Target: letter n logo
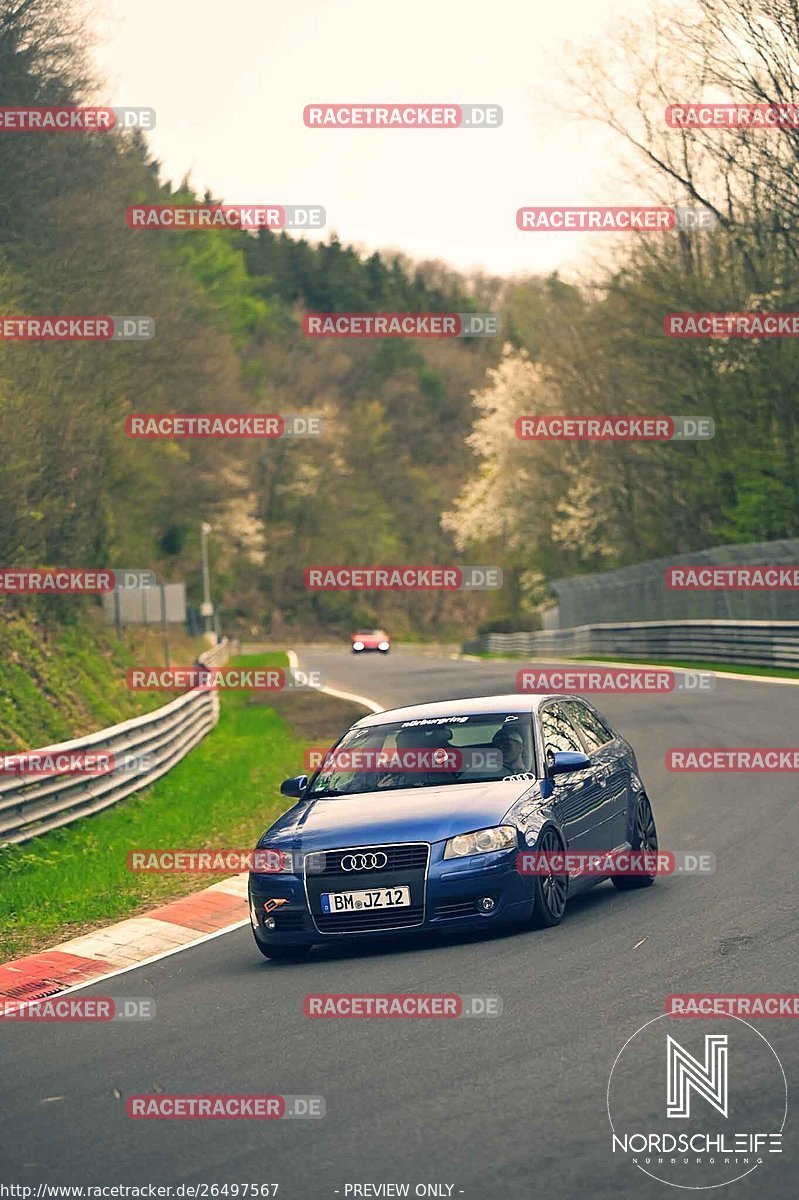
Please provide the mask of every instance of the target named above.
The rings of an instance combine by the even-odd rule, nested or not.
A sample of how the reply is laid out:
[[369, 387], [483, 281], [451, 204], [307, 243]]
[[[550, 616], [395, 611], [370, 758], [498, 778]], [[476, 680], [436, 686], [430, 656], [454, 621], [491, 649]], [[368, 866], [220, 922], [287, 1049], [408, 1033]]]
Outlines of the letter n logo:
[[690, 1093], [692, 1088], [724, 1117], [728, 1117], [727, 1074], [728, 1035], [705, 1035], [705, 1060], [703, 1065], [688, 1052], [671, 1036], [667, 1034], [667, 1118], [686, 1118], [690, 1116]]

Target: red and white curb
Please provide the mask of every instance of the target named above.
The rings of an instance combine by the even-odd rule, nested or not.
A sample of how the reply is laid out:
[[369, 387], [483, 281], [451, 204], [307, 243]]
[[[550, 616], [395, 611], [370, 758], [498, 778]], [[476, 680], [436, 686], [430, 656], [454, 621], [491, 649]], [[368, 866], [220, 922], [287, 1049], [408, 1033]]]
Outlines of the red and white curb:
[[[42, 952], [0, 965], [0, 1002], [24, 1003], [72, 990], [163, 958], [248, 924], [247, 901], [247, 872], [226, 879], [201, 891], [165, 904], [147, 913], [97, 930]], [[382, 711], [381, 706], [371, 699], [326, 687], [319, 687], [324, 693], [360, 704], [372, 712]], [[288, 651], [290, 666], [297, 668], [297, 655]]]
[[24, 1002], [45, 998], [161, 958], [247, 924], [247, 874], [243, 873], [215, 884], [202, 891], [165, 904], [144, 915], [128, 919], [63, 943], [52, 949], [0, 965], [0, 1001]]

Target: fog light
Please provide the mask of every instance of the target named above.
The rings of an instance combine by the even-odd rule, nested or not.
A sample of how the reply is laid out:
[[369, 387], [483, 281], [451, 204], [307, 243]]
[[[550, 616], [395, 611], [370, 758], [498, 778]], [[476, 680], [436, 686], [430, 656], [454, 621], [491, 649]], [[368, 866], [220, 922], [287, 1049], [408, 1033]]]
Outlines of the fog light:
[[269, 916], [264, 919], [264, 927], [272, 932], [276, 927], [276, 922], [275, 917]]
[[491, 912], [495, 906], [495, 902], [493, 898], [489, 897], [484, 897], [478, 900], [477, 905], [478, 909], [483, 912]]

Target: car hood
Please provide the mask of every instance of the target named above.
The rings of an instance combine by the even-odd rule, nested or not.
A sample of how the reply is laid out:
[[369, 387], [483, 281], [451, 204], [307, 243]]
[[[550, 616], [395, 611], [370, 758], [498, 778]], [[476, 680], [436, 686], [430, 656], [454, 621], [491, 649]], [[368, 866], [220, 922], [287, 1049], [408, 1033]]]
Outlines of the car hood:
[[409, 788], [306, 801], [301, 801], [281, 816], [262, 837], [261, 845], [293, 845], [307, 850], [410, 841], [436, 842], [462, 833], [499, 823], [520, 796], [536, 785], [532, 780], [510, 780], [479, 784], [452, 784], [439, 787]]

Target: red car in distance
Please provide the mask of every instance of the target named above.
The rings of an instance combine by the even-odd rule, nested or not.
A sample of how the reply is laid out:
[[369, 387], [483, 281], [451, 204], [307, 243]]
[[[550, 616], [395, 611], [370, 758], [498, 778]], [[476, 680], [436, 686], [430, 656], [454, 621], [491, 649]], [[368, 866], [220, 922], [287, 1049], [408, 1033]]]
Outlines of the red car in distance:
[[369, 651], [376, 651], [384, 654], [390, 651], [390, 637], [383, 629], [359, 629], [350, 635], [351, 648], [354, 653], [361, 653]]

